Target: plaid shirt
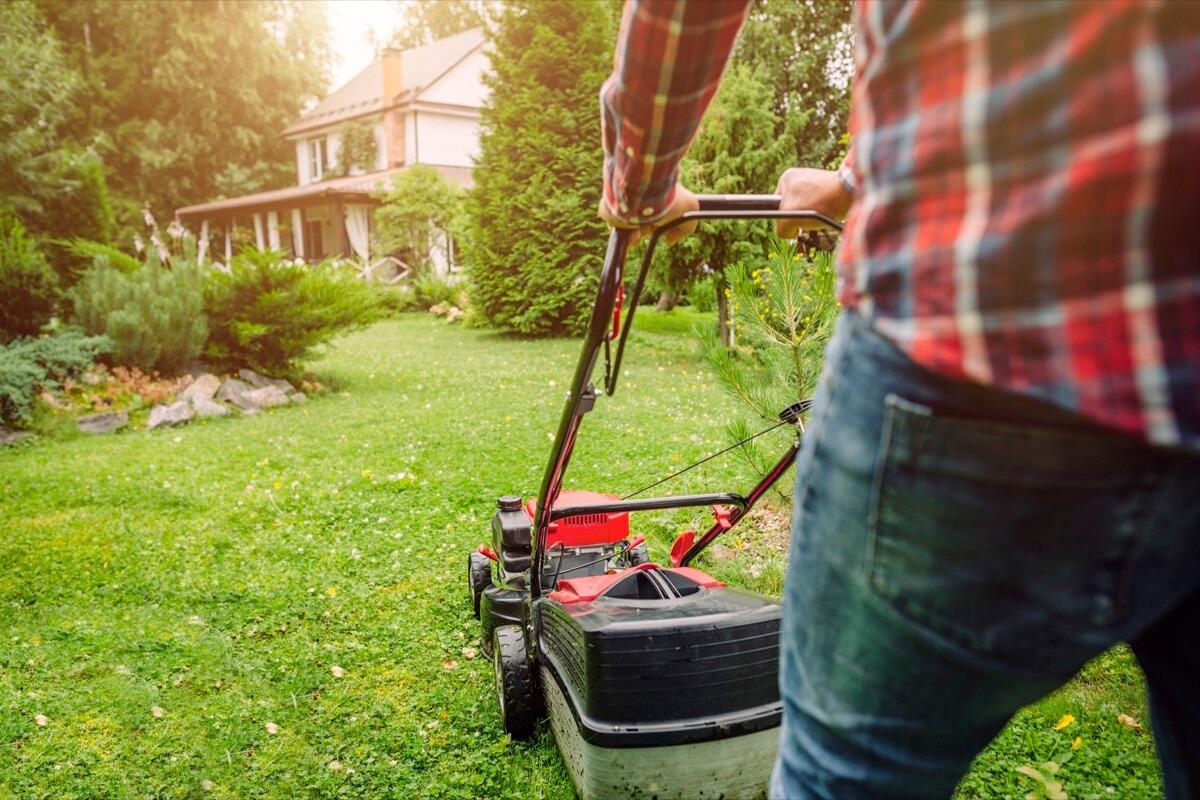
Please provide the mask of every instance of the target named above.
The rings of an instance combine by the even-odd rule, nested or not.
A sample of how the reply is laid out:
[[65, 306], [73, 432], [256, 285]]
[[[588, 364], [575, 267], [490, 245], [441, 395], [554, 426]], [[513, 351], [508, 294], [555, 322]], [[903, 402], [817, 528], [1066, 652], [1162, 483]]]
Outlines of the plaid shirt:
[[[856, 67], [851, 124], [855, 146], [843, 164], [842, 176], [857, 191], [838, 255], [842, 303], [857, 310], [920, 364], [939, 372], [1039, 398], [1156, 443], [1200, 447], [1200, 2], [897, 2], [860, 1], [855, 11]], [[669, 201], [679, 162], [720, 77], [746, 9], [744, 2], [683, 4], [631, 0], [625, 9], [614, 74], [602, 90], [606, 204], [629, 220], [653, 220]]]

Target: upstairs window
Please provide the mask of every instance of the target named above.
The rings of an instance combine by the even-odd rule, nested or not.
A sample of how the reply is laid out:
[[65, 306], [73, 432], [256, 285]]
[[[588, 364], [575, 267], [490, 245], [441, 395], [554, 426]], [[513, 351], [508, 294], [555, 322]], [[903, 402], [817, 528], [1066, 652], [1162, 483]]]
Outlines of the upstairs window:
[[321, 181], [328, 166], [327, 141], [325, 136], [308, 140], [308, 144], [310, 176], [310, 182], [317, 182]]

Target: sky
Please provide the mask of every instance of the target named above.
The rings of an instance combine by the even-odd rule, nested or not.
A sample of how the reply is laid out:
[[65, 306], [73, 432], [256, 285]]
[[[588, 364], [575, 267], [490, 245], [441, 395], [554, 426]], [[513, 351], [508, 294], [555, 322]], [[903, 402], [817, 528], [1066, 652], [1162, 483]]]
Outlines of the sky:
[[400, 27], [403, 17], [403, 3], [395, 0], [327, 0], [326, 9], [331, 33], [334, 58], [330, 90], [339, 87], [371, 63], [374, 57], [376, 45], [387, 41], [393, 31]]

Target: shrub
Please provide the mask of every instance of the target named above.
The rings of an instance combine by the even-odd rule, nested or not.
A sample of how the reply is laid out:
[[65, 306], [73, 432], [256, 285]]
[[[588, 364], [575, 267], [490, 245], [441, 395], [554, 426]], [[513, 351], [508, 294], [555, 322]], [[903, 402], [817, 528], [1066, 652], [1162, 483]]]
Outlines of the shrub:
[[460, 199], [460, 192], [445, 179], [435, 167], [417, 164], [395, 176], [390, 190], [381, 196], [382, 204], [375, 212], [375, 221], [377, 246], [382, 252], [396, 254], [411, 267], [418, 276], [428, 276], [431, 266], [431, 250], [444, 242], [456, 213]]
[[686, 296], [689, 304], [699, 312], [710, 312], [716, 309], [716, 300], [717, 282], [715, 274], [708, 273], [693, 281], [688, 287]]
[[18, 340], [6, 346], [0, 346], [0, 421], [11, 424], [18, 424], [27, 420], [39, 386], [55, 387], [89, 368], [97, 355], [112, 344], [103, 337], [89, 337], [76, 330], [64, 330], [52, 336]]
[[88, 334], [109, 336], [113, 343], [113, 358], [117, 364], [170, 374], [183, 370], [200, 354], [206, 340], [208, 328], [203, 312], [205, 269], [196, 262], [194, 240], [184, 240], [183, 253], [173, 258], [168, 266], [160, 261], [157, 248], [149, 248], [144, 262], [136, 269], [127, 273], [115, 266], [107, 255], [98, 255], [72, 292], [76, 317]]
[[[815, 251], [802, 255], [789, 243], [777, 241], [767, 262], [740, 263], [726, 271], [738, 348], [726, 348], [711, 336], [701, 336], [703, 351], [721, 386], [766, 421], [776, 421], [778, 413], [791, 404], [811, 396], [822, 366], [824, 346], [830, 335], [838, 311], [835, 296], [835, 274], [831, 253]], [[756, 446], [748, 446], [742, 450], [754, 466], [764, 472], [770, 463]], [[728, 425], [729, 435], [736, 441], [751, 435], [746, 423], [739, 421]]]
[[58, 283], [56, 275], [32, 238], [28, 237], [21, 223], [11, 219], [0, 221], [0, 341], [8, 341], [18, 337], [35, 335], [54, 313], [58, 299]]
[[274, 375], [296, 371], [314, 347], [332, 338], [335, 334], [363, 326], [383, 315], [384, 305], [379, 290], [328, 264], [306, 265], [285, 260], [281, 253], [246, 250], [232, 260], [229, 272], [211, 271], [205, 288], [204, 301], [212, 332], [204, 355], [228, 368], [245, 367]]

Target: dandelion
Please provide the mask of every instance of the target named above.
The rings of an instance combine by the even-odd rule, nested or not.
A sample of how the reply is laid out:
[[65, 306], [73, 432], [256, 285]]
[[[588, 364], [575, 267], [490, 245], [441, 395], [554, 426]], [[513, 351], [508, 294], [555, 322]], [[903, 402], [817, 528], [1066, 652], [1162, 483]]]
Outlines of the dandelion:
[[48, 719], [45, 715], [38, 713], [34, 718], [36, 724], [40, 727], [45, 727], [48, 723]]
[[161, 707], [157, 706], [153, 706], [150, 710], [151, 713], [154, 718], [160, 718], [164, 716], [164, 711]]
[[1061, 731], [1073, 724], [1077, 720], [1072, 714], [1064, 714], [1054, 726], [1054, 731]]
[[283, 485], [281, 480], [277, 480], [273, 482], [273, 487], [276, 491], [277, 490], [281, 489]]
[[268, 734], [274, 735], [278, 733], [278, 727], [275, 722], [270, 722], [270, 721], [265, 724], [265, 728]]
[[343, 668], [337, 665], [333, 665], [331, 668], [331, 672], [334, 677], [339, 678], [343, 677], [345, 673], [344, 672]]
[[1083, 741], [1081, 737], [1077, 737], [1072, 741], [1071, 748], [1073, 750], [1078, 750], [1082, 745]]
[[337, 594], [337, 589], [333, 586], [328, 586], [325, 590], [326, 595], [330, 597], [335, 597]]

